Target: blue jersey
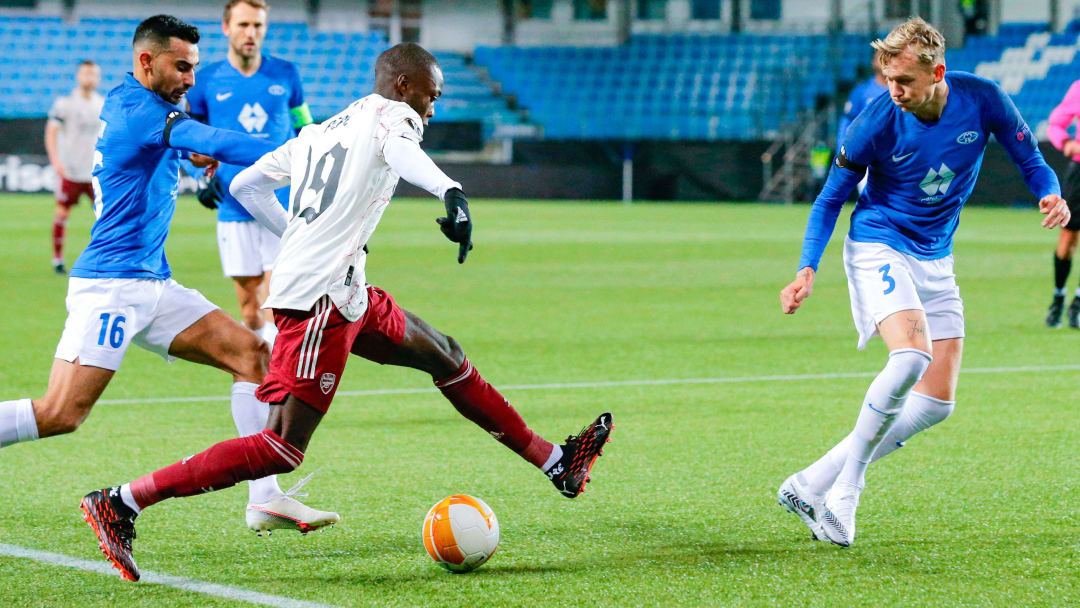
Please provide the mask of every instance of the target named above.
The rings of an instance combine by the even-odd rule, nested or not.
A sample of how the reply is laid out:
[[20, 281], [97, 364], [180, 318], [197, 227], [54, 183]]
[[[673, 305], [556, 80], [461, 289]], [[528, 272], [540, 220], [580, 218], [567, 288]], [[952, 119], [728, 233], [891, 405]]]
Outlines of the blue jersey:
[[950, 91], [941, 118], [935, 122], [925, 122], [902, 110], [886, 95], [878, 97], [852, 122], [825, 187], [815, 202], [807, 228], [800, 268], [808, 266], [816, 268], [846, 196], [868, 168], [868, 182], [852, 213], [849, 239], [858, 242], [882, 243], [921, 260], [939, 259], [950, 255], [959, 212], [973, 190], [989, 138], [993, 134], [1019, 168], [1030, 190], [1037, 198], [1060, 193], [1058, 180], [1043, 158], [1031, 132], [1009, 97], [992, 81], [964, 72], [949, 72], [944, 76]]
[[[196, 83], [187, 94], [191, 114], [213, 126], [248, 133], [255, 137], [263, 138], [277, 146], [292, 138], [298, 129], [312, 122], [304, 100], [299, 74], [295, 66], [290, 62], [264, 54], [259, 68], [252, 76], [244, 76], [227, 61], [211, 63], [196, 74]], [[225, 196], [218, 206], [218, 221], [253, 221], [252, 217], [228, 191], [230, 182], [244, 167], [222, 164], [216, 174], [223, 181]], [[288, 187], [278, 190], [279, 200], [287, 207]]]
[[854, 86], [844, 107], [844, 114], [839, 121], [837, 127], [837, 142], [836, 149], [838, 150], [843, 143], [846, 132], [853, 120], [876, 98], [887, 92], [887, 87], [879, 83], [874, 76]]
[[121, 84], [109, 92], [101, 113], [102, 126], [95, 150], [92, 182], [95, 190], [95, 212], [97, 219], [92, 228], [90, 243], [72, 266], [71, 276], [86, 278], [168, 278], [172, 274], [163, 250], [177, 199], [181, 154], [196, 152], [234, 163], [250, 164], [277, 146], [239, 133], [212, 128], [195, 121], [177, 107], [142, 85], [129, 73]]

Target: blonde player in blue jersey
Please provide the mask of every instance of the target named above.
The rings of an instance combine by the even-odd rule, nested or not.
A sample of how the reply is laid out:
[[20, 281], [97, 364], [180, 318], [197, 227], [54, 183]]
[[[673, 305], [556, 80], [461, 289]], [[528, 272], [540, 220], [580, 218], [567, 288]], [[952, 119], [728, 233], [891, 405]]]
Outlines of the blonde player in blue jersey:
[[915, 434], [943, 421], [953, 411], [964, 336], [963, 304], [953, 274], [952, 242], [961, 209], [974, 187], [988, 139], [992, 134], [1004, 147], [1038, 201], [1046, 229], [1065, 225], [1071, 217], [1054, 172], [1046, 165], [1031, 132], [1008, 96], [993, 82], [970, 74], [945, 71], [943, 36], [923, 20], [912, 18], [875, 43], [890, 94], [876, 99], [852, 123], [829, 177], [810, 213], [797, 278], [780, 292], [783, 313], [794, 314], [812, 292], [816, 270], [846, 197], [869, 169], [869, 180], [854, 209], [843, 253], [854, 320], [861, 350], [870, 338], [880, 334], [890, 352], [888, 362], [866, 392], [853, 431], [818, 461], [787, 479], [777, 492], [780, 504], [799, 516], [817, 538], [848, 547], [855, 539], [855, 515], [869, 462], [892, 452]]
[[[230, 43], [226, 59], [206, 65], [198, 71], [196, 81], [186, 96], [191, 116], [215, 127], [244, 132], [279, 146], [294, 137], [298, 130], [313, 121], [304, 97], [298, 69], [291, 62], [261, 52], [267, 29], [269, 4], [263, 0], [228, 0], [224, 8], [222, 28]], [[216, 207], [218, 216], [217, 235], [223, 273], [233, 280], [243, 323], [273, 345], [276, 329], [269, 311], [259, 311], [266, 298], [269, 277], [280, 248], [280, 239], [258, 223], [229, 192], [231, 180], [246, 167], [222, 163], [214, 176], [220, 183], [209, 190], [218, 196], [200, 196], [200, 202], [209, 207]], [[289, 188], [278, 190], [280, 204], [287, 206]], [[251, 432], [258, 432], [264, 427], [261, 421]], [[257, 488], [252, 486], [252, 499], [258, 498]]]
[[[194, 290], [175, 282], [163, 249], [176, 205], [181, 157], [189, 157], [197, 166], [214, 168], [219, 161], [250, 165], [277, 145], [230, 130], [213, 128], [191, 119], [176, 105], [193, 83], [200, 36], [196, 28], [168, 15], [149, 17], [136, 28], [133, 43], [133, 70], [107, 96], [100, 116], [102, 124], [95, 151], [92, 179], [96, 220], [87, 246], [71, 269], [66, 301], [68, 315], [55, 355], [45, 394], [39, 398], [0, 402], [0, 447], [73, 432], [82, 424], [119, 367], [132, 343], [170, 360], [178, 358], [219, 368], [233, 376], [232, 409], [269, 413], [253, 394], [267, 373], [269, 350], [264, 342]], [[337, 522], [338, 514], [312, 510], [283, 492], [262, 504], [261, 530], [282, 527], [304, 531]]]

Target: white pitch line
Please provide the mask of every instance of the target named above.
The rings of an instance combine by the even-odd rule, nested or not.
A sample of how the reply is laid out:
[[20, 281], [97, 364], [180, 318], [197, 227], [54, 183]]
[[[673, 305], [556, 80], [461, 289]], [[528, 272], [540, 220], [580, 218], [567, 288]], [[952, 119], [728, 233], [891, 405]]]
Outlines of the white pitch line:
[[[156, 584], [232, 600], [282, 608], [338, 608], [334, 606], [279, 596], [182, 577], [163, 574], [142, 570], [140, 582], [131, 584]], [[15, 545], [0, 543], [0, 555], [27, 559], [42, 563], [73, 568], [86, 571], [109, 575], [116, 575], [110, 564], [104, 561], [93, 561], [50, 552], [26, 548]]]
[[[809, 374], [774, 375], [697, 378], [647, 379], [561, 383], [505, 385], [499, 386], [499, 390], [557, 390], [570, 389], [670, 385], [717, 384], [734, 384], [764, 382], [781, 382], [875, 377], [880, 371], [844, 372]], [[1002, 374], [1032, 372], [1080, 371], [1080, 364], [1059, 365], [971, 368], [961, 370], [961, 374]], [[104, 399], [97, 402], [104, 404], [170, 403], [227, 401], [231, 396], [201, 396], [133, 399]], [[337, 396], [364, 396], [431, 393], [439, 391], [435, 388], [387, 388], [337, 392]]]

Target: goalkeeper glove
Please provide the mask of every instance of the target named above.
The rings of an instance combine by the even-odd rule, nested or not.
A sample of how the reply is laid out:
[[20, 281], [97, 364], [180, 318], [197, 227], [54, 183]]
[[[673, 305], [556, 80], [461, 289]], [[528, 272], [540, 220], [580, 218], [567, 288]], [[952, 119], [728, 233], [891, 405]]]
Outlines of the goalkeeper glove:
[[472, 224], [467, 201], [463, 192], [457, 188], [451, 188], [444, 194], [444, 204], [448, 216], [435, 219], [443, 234], [451, 241], [459, 244], [458, 263], [464, 263], [468, 253], [473, 247], [471, 240]]

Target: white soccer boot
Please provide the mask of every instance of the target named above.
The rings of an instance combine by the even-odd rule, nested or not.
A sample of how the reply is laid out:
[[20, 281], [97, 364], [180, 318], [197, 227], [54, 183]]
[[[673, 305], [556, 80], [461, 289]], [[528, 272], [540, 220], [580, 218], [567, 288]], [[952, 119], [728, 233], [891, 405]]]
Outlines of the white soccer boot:
[[800, 474], [796, 473], [787, 478], [777, 491], [778, 503], [790, 512], [796, 514], [810, 530], [814, 540], [827, 540], [819, 519], [825, 511], [824, 502], [824, 496], [812, 494], [799, 480]]
[[830, 542], [847, 548], [854, 542], [856, 529], [855, 520], [856, 511], [859, 504], [861, 489], [850, 483], [837, 481], [825, 497], [825, 512], [821, 519], [822, 527], [826, 537]]
[[337, 513], [313, 509], [296, 500], [293, 496], [306, 496], [306, 494], [298, 494], [298, 490], [311, 479], [312, 473], [302, 479], [288, 491], [265, 502], [247, 505], [245, 517], [247, 525], [260, 536], [264, 534], [269, 535], [273, 530], [280, 529], [296, 530], [304, 534], [336, 523], [341, 519]]

